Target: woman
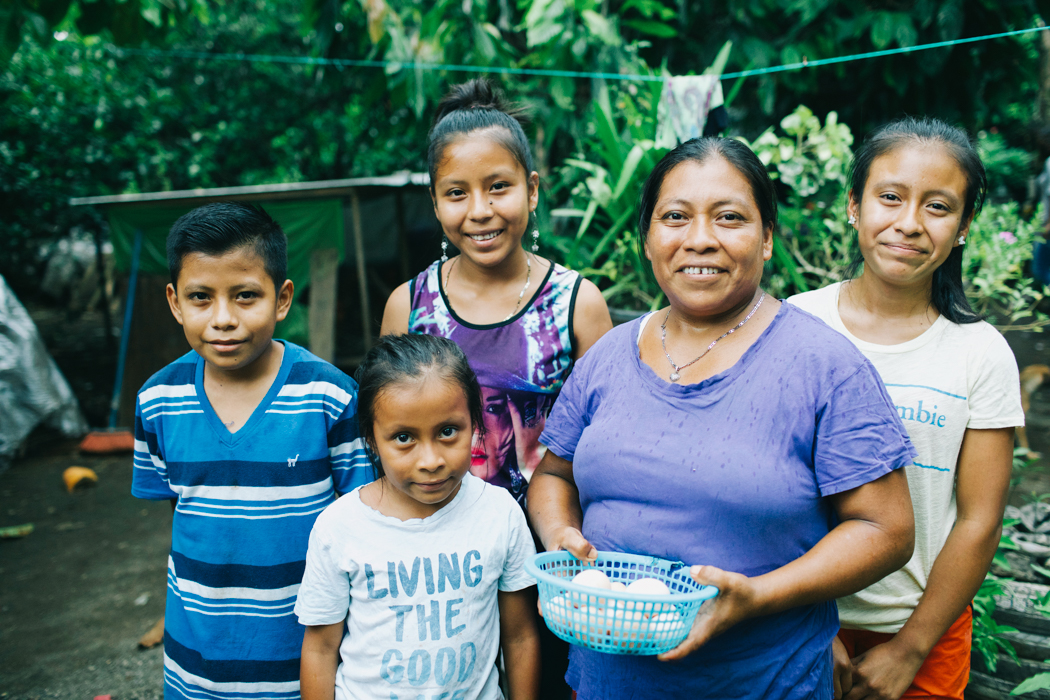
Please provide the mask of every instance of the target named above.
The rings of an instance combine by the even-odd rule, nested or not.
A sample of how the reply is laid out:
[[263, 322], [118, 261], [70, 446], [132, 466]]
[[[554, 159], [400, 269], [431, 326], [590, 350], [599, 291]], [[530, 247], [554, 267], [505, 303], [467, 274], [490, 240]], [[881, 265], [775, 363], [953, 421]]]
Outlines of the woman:
[[838, 627], [834, 598], [866, 586], [905, 564], [912, 550], [913, 525], [903, 467], [911, 462], [913, 450], [874, 369], [849, 343], [812, 317], [766, 296], [759, 287], [764, 262], [771, 255], [777, 208], [772, 184], [757, 156], [736, 140], [705, 138], [685, 142], [662, 159], [644, 186], [640, 220], [641, 242], [670, 306], [610, 332], [578, 363], [555, 405], [541, 439], [548, 449], [529, 487], [529, 512], [544, 545], [587, 559], [604, 550], [647, 554], [693, 564], [693, 578], [721, 589], [719, 597], [706, 605], [685, 642], [660, 658], [612, 656], [573, 647], [567, 677], [581, 700], [663, 697], [716, 698], [831, 698], [833, 693], [830, 645]]
[[1003, 336], [974, 313], [965, 296], [962, 278], [963, 249], [970, 225], [984, 200], [986, 178], [983, 165], [965, 133], [938, 120], [903, 119], [880, 128], [858, 150], [851, 171], [849, 217], [857, 232], [857, 266], [863, 261], [863, 273], [847, 282], [793, 297], [790, 302], [818, 316], [859, 348], [878, 370], [919, 454], [906, 471], [914, 506], [917, 546], [906, 567], [862, 591], [839, 601], [842, 651], [853, 659], [852, 676], [843, 682], [847, 699], [950, 698], [961, 700], [969, 676], [972, 618], [970, 607], [998, 546], [1011, 471], [1014, 428], [1024, 424], [1016, 362]]

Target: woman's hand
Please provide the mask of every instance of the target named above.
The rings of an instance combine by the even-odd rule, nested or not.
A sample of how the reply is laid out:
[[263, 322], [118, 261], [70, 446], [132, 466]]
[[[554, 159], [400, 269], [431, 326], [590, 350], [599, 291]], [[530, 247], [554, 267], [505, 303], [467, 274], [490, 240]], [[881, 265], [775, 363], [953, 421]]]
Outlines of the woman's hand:
[[580, 530], [574, 527], [565, 526], [556, 531], [546, 544], [548, 551], [557, 551], [562, 550], [567, 551], [582, 561], [593, 563], [597, 557], [597, 550], [582, 534]]
[[719, 595], [702, 606], [686, 640], [670, 651], [658, 656], [661, 661], [679, 660], [690, 654], [713, 638], [743, 620], [763, 613], [759, 599], [760, 595], [754, 580], [743, 575], [724, 571], [712, 566], [693, 566], [690, 571], [692, 578], [701, 585], [711, 585], [719, 588]]
[[[556, 531], [547, 543], [548, 551], [567, 551], [581, 561], [594, 562], [597, 557], [597, 551], [576, 527], [565, 526]], [[541, 601], [537, 598], [537, 608], [540, 618], [544, 617]]]
[[899, 700], [912, 683], [924, 661], [924, 657], [896, 642], [896, 638], [888, 642], [874, 647], [852, 660], [853, 669], [852, 674], [853, 685], [851, 690], [843, 696], [843, 700]]
[[852, 671], [853, 672], [852, 662], [846, 649], [837, 635], [832, 642], [834, 699], [840, 700], [852, 689], [853, 683]]

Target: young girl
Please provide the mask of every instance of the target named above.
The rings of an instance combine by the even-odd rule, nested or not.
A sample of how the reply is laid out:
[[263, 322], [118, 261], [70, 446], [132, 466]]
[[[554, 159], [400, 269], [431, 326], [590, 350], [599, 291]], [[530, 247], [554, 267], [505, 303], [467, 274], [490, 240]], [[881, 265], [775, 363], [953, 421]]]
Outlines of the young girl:
[[915, 511], [915, 552], [907, 566], [859, 593], [838, 601], [842, 628], [836, 650], [839, 659], [849, 654], [840, 690], [845, 698], [962, 698], [969, 672], [972, 615], [970, 605], [997, 548], [1011, 470], [1014, 427], [1023, 425], [1017, 364], [1003, 336], [976, 315], [967, 302], [962, 281], [962, 254], [971, 222], [983, 203], [986, 186], [985, 170], [965, 133], [936, 120], [908, 118], [881, 127], [856, 153], [851, 172], [848, 221], [856, 229], [862, 273], [853, 279], [789, 299], [847, 336], [875, 364], [919, 455], [906, 471]]
[[[538, 198], [539, 179], [522, 126], [487, 82], [479, 79], [454, 87], [440, 104], [429, 139], [428, 162], [434, 210], [447, 239], [461, 252], [458, 256], [442, 259], [392, 293], [383, 316], [382, 333], [428, 333], [453, 339], [463, 348], [481, 384], [484, 404], [484, 437], [476, 439], [472, 473], [489, 482], [507, 488], [522, 505], [528, 481], [544, 452], [538, 440], [547, 415], [574, 363], [612, 325], [606, 304], [596, 286], [575, 273], [536, 255], [538, 231], [532, 221]], [[531, 236], [529, 253], [521, 245], [526, 233]]]
[[302, 650], [301, 687], [303, 700], [364, 700], [498, 700], [502, 698], [495, 661], [502, 646], [511, 700], [538, 699], [539, 654], [533, 582], [524, 571], [524, 562], [535, 550], [523, 513], [505, 490], [493, 487], [470, 474], [472, 434], [482, 423], [482, 405], [477, 380], [461, 350], [452, 341], [427, 335], [386, 336], [370, 351], [357, 372], [359, 429], [373, 454], [378, 480], [353, 491], [324, 510], [311, 533], [304, 577], [294, 612], [307, 628]]

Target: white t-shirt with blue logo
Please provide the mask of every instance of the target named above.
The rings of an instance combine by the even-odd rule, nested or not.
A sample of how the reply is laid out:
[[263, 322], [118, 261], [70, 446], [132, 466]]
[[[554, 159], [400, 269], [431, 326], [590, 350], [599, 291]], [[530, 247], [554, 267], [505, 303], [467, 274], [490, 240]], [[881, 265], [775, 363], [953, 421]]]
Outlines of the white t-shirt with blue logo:
[[336, 700], [501, 700], [496, 663], [500, 637], [498, 592], [523, 590], [536, 582], [524, 571], [524, 563], [536, 550], [523, 513], [508, 491], [467, 474], [453, 501], [427, 518], [403, 521], [382, 514], [360, 501], [360, 488], [344, 496], [320, 514], [311, 533], [306, 569], [295, 607], [300, 623], [309, 626], [346, 622], [336, 681]]
[[922, 335], [897, 345], [880, 345], [859, 339], [846, 330], [838, 311], [839, 283], [789, 298], [790, 303], [816, 316], [847, 337], [876, 367], [918, 453], [914, 465], [905, 468], [915, 513], [916, 540], [914, 554], [905, 567], [864, 590], [838, 601], [841, 626], [895, 634], [907, 621], [925, 591], [930, 572], [957, 518], [955, 491], [956, 465], [966, 429], [997, 429], [1024, 425], [1016, 360], [1004, 337], [987, 322], [956, 324], [941, 316]]

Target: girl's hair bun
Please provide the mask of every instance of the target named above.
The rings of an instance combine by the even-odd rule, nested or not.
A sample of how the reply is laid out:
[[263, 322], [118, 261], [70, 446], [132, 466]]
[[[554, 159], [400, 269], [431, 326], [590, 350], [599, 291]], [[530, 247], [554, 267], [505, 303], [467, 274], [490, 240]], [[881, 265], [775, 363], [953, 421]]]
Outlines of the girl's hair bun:
[[434, 121], [435, 125], [449, 114], [456, 111], [479, 110], [490, 110], [504, 113], [521, 123], [526, 121], [524, 111], [520, 108], [507, 102], [502, 92], [494, 86], [485, 78], [476, 78], [469, 81], [452, 86], [439, 103]]
[[455, 140], [475, 131], [491, 130], [490, 137], [508, 150], [523, 168], [527, 176], [534, 171], [533, 159], [527, 138], [522, 127], [525, 117], [522, 109], [507, 103], [502, 93], [484, 78], [476, 78], [464, 83], [452, 86], [438, 106], [434, 123], [428, 138], [428, 168], [432, 191], [437, 177], [437, 167], [443, 156], [445, 148]]

